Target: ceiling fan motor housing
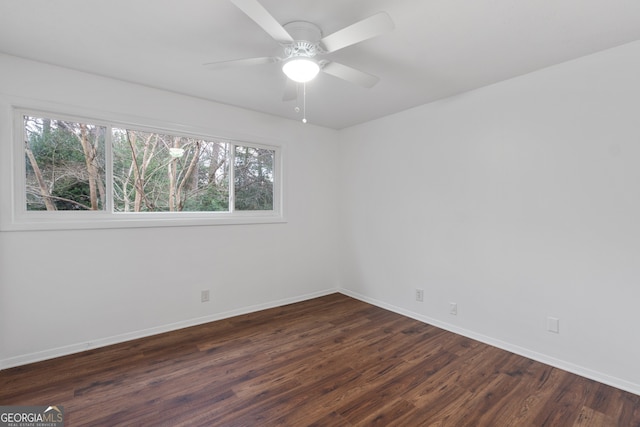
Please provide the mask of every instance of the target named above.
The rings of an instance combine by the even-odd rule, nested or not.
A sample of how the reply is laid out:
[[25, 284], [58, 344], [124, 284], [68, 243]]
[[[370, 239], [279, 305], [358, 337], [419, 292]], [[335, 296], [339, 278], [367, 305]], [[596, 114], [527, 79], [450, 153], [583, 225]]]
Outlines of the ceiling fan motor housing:
[[284, 46], [286, 58], [297, 57], [306, 57], [311, 58], [322, 51], [319, 44], [319, 42], [322, 36], [322, 33], [319, 27], [312, 23], [304, 21], [295, 21], [284, 25], [285, 30], [289, 33], [294, 40], [294, 42]]
[[311, 58], [315, 56], [318, 52], [317, 45], [304, 41], [296, 41], [290, 45], [285, 47], [286, 58], [297, 57], [306, 57]]

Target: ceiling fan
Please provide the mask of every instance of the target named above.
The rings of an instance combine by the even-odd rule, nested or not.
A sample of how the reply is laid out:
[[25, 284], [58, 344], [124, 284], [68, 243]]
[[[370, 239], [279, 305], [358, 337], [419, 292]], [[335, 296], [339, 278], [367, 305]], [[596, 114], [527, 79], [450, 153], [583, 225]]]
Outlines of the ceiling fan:
[[323, 56], [390, 31], [395, 27], [388, 13], [381, 12], [355, 23], [324, 37], [320, 28], [313, 23], [302, 21], [295, 21], [282, 25], [256, 0], [229, 0], [256, 23], [283, 47], [283, 57], [261, 57], [206, 63], [205, 66], [212, 68], [265, 64], [279, 62], [283, 63], [283, 71], [288, 78], [283, 101], [291, 100], [297, 97], [296, 83], [304, 83], [313, 79], [320, 71], [366, 88], [371, 88], [379, 81], [379, 77], [321, 57]]

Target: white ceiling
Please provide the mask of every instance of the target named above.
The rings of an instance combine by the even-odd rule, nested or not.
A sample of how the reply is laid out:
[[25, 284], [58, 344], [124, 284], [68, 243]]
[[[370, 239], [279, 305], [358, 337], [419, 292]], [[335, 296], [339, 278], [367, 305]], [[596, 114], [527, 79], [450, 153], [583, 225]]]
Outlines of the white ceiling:
[[[331, 59], [381, 77], [380, 83], [369, 90], [323, 74], [307, 85], [307, 117], [310, 123], [337, 129], [343, 128], [629, 42], [640, 39], [640, 0], [261, 0], [262, 5], [281, 23], [302, 20], [316, 23], [326, 35], [380, 11], [386, 11], [395, 23], [394, 31], [332, 53]], [[177, 92], [293, 119], [302, 119], [294, 110], [297, 101], [282, 102], [285, 78], [278, 64], [228, 69], [206, 69], [202, 63], [251, 57], [280, 55], [279, 45], [242, 12], [227, 0], [0, 0], [0, 51], [14, 55]]]

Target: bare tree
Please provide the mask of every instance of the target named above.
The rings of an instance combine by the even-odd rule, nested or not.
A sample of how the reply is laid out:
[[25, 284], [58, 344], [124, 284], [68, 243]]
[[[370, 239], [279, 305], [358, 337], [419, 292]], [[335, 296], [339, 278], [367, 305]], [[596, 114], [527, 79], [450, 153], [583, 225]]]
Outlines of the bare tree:
[[[144, 140], [143, 147], [142, 159], [139, 159], [139, 154], [137, 150], [135, 141], [137, 137], [136, 132], [127, 130], [127, 140], [131, 149], [132, 163], [131, 163], [134, 176], [134, 185], [135, 189], [134, 208], [134, 212], [140, 212], [142, 207], [143, 200], [146, 207], [151, 211], [155, 210], [155, 205], [148, 198], [145, 192], [145, 177], [147, 169], [155, 152], [157, 144], [157, 134], [150, 133]], [[152, 144], [152, 142], [155, 136], [155, 140]]]
[[42, 198], [46, 208], [49, 211], [53, 211], [57, 210], [55, 205], [52, 201], [50, 192], [43, 177], [42, 173], [35, 158], [31, 149], [30, 149], [28, 141], [25, 141], [25, 152], [34, 171], [35, 176], [39, 186], [40, 194]]
[[77, 128], [75, 123], [69, 123], [62, 121], [58, 121], [58, 125], [62, 128], [66, 129], [70, 134], [74, 135], [80, 144], [84, 155], [86, 171], [88, 175], [90, 210], [97, 210], [101, 208], [98, 202], [99, 195], [104, 207], [105, 191], [104, 184], [100, 175], [100, 167], [98, 161], [98, 149], [99, 139], [97, 133], [97, 129], [93, 138], [90, 137], [90, 133], [87, 125], [83, 123], [78, 123]]
[[181, 212], [184, 208], [184, 205], [188, 195], [184, 190], [187, 184], [194, 181], [195, 174], [200, 156], [200, 153], [202, 141], [195, 141], [193, 145], [194, 147], [189, 165], [178, 185], [176, 192], [176, 198], [178, 202], [177, 210]]

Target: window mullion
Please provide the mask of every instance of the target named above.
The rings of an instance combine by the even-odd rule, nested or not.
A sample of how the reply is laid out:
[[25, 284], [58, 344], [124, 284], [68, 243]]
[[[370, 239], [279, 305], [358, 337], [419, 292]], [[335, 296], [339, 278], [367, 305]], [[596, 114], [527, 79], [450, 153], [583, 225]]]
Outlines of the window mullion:
[[228, 154], [229, 163], [229, 212], [235, 212], [235, 150], [235, 144], [229, 142], [229, 156]]
[[113, 156], [112, 133], [112, 126], [107, 126], [105, 138], [105, 204], [105, 211], [111, 216], [114, 212], [114, 188], [113, 181], [114, 177], [113, 172]]

